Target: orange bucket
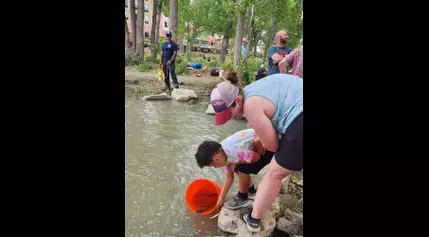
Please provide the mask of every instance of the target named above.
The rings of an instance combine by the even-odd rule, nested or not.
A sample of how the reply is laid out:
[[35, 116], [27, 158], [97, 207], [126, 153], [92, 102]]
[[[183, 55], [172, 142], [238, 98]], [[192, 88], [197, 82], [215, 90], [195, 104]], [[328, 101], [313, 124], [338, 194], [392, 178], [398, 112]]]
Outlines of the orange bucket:
[[186, 203], [189, 209], [200, 214], [207, 215], [216, 212], [216, 206], [221, 190], [219, 185], [213, 181], [209, 179], [201, 178], [202, 179], [197, 179], [191, 182], [186, 189], [185, 198]]

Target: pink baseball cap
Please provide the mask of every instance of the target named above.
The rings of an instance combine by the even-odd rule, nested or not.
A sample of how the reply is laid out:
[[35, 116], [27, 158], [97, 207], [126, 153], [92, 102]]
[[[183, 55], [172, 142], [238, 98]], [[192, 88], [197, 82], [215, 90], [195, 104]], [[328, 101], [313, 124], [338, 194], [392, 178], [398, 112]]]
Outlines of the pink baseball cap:
[[215, 112], [215, 125], [222, 125], [229, 121], [231, 117], [231, 112], [230, 108], [229, 108], [239, 94], [239, 88], [227, 81], [225, 81], [218, 84], [217, 86], [211, 93], [210, 100], [211, 98], [211, 103]]

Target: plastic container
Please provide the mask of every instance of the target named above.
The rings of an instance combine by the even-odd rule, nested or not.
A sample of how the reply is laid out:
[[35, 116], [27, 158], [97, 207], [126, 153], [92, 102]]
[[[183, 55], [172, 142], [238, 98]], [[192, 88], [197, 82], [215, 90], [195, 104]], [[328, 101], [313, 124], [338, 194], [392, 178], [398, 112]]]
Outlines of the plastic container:
[[221, 190], [219, 185], [213, 181], [209, 179], [201, 178], [202, 179], [197, 179], [191, 182], [188, 186], [186, 190], [185, 196], [185, 200], [187, 205], [190, 210], [198, 213], [204, 215], [214, 214], [217, 210], [216, 206]]

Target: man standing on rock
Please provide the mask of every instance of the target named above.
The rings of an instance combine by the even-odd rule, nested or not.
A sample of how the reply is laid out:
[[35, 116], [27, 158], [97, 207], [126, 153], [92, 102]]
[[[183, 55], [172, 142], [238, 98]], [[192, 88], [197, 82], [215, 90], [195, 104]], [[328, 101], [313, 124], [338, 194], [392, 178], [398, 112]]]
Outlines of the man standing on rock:
[[281, 30], [276, 33], [275, 40], [275, 45], [271, 46], [268, 50], [268, 60], [269, 66], [268, 75], [271, 75], [275, 74], [280, 73], [279, 67], [278, 64], [282, 59], [292, 51], [293, 50], [287, 47], [286, 46], [288, 37], [286, 31]]
[[177, 44], [173, 41], [172, 40], [172, 35], [171, 31], [167, 31], [166, 36], [167, 37], [167, 41], [163, 43], [161, 50], [162, 50], [161, 56], [160, 67], [163, 67], [165, 85], [165, 89], [167, 92], [171, 90], [170, 83], [170, 79], [169, 75], [171, 72], [171, 75], [173, 82], [175, 88], [179, 88], [179, 84], [175, 72], [175, 60], [178, 50]]

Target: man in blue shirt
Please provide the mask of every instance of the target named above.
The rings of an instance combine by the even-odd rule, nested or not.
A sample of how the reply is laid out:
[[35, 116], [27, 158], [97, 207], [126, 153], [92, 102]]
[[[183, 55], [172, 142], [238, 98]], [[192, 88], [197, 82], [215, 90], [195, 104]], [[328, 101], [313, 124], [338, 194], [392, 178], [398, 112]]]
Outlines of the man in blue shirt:
[[164, 74], [165, 90], [169, 91], [170, 89], [171, 91], [170, 83], [170, 79], [169, 75], [170, 73], [173, 81], [173, 83], [175, 88], [179, 88], [179, 84], [175, 72], [175, 60], [177, 53], [178, 49], [177, 44], [173, 41], [172, 40], [172, 35], [171, 31], [167, 31], [166, 35], [167, 39], [167, 41], [162, 44], [162, 46], [161, 51], [162, 49], [160, 65], [163, 69]]
[[285, 46], [287, 43], [287, 39], [288, 37], [286, 32], [282, 30], [276, 33], [275, 40], [275, 45], [272, 45], [268, 50], [268, 60], [269, 66], [268, 71], [268, 75], [272, 75], [275, 74], [280, 73], [279, 67], [278, 64], [284, 57], [292, 51], [293, 50]]

